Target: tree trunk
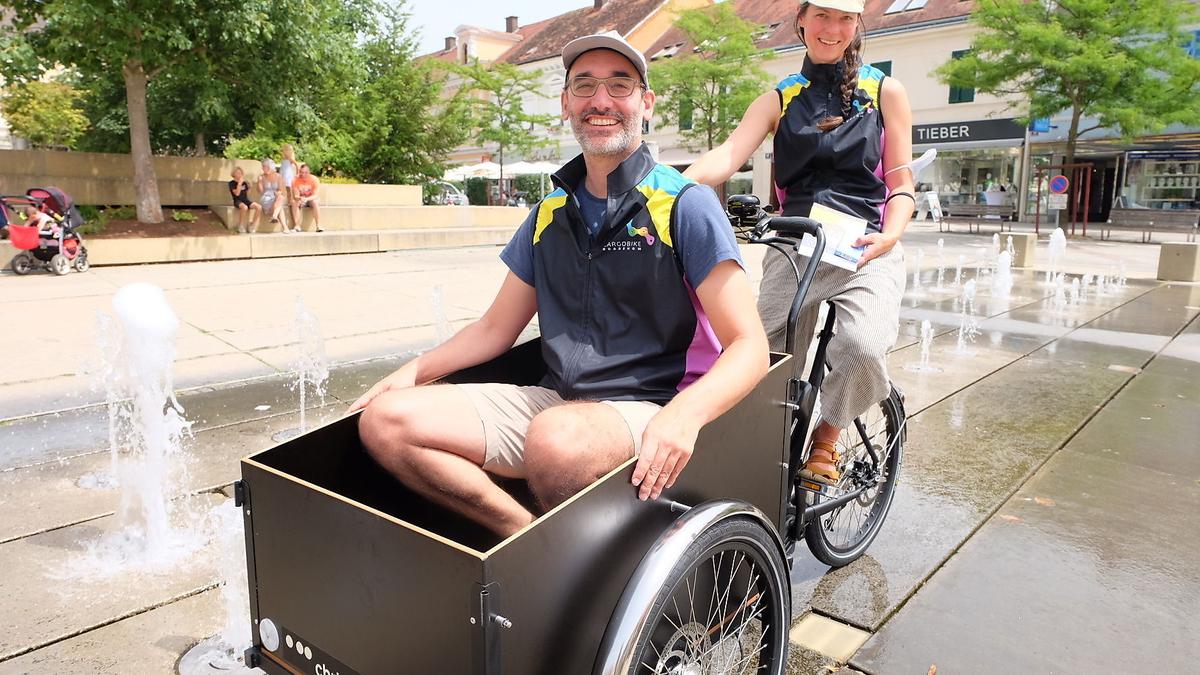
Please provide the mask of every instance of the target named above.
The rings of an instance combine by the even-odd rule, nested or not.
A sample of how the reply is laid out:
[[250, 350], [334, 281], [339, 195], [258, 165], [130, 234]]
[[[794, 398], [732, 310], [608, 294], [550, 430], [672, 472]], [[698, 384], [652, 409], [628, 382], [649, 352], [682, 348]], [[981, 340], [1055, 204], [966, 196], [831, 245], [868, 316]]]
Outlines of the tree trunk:
[[136, 213], [139, 221], [145, 223], [158, 223], [163, 222], [162, 210], [150, 143], [146, 100], [148, 77], [142, 64], [137, 61], [130, 61], [123, 66], [123, 73], [126, 90], [130, 133], [131, 153], [134, 169], [134, 180], [136, 196]]
[[196, 131], [194, 134], [194, 149], [196, 156], [203, 157], [207, 155], [206, 146], [205, 133], [202, 131]]
[[1064, 163], [1069, 164], [1074, 163], [1077, 140], [1079, 133], [1078, 131], [1082, 116], [1082, 109], [1078, 106], [1072, 109], [1072, 115], [1071, 122], [1068, 134]]

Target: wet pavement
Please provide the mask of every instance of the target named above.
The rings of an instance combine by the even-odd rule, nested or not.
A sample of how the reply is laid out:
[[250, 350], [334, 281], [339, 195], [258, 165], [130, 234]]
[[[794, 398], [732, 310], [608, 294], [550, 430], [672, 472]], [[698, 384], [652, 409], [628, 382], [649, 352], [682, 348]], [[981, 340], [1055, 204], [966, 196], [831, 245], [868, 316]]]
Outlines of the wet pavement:
[[[864, 559], [833, 572], [800, 550], [792, 575], [796, 619], [811, 611], [872, 634], [847, 665], [798, 644], [793, 648], [788, 673], [925, 673], [935, 664], [941, 673], [1182, 672], [1200, 656], [1194, 607], [1200, 606], [1200, 528], [1196, 527], [1200, 495], [1200, 287], [1152, 281], [1157, 246], [1073, 241], [1063, 262], [1070, 274], [1111, 274], [1124, 267], [1130, 282], [1060, 304], [1042, 271], [1018, 270], [1008, 299], [990, 296], [991, 275], [968, 265], [963, 276], [978, 279], [978, 336], [959, 350], [960, 307], [952, 263], [961, 254], [973, 265], [991, 237], [941, 234], [917, 226], [906, 240], [910, 261], [916, 248], [926, 250], [920, 286], [910, 283], [889, 371], [906, 396], [908, 438], [897, 496], [882, 532]], [[499, 277], [492, 248], [456, 260], [447, 254], [370, 255], [276, 261], [268, 268], [228, 264], [110, 268], [88, 289], [37, 285], [42, 303], [70, 302], [76, 316], [103, 306], [117, 284], [149, 278], [163, 286], [185, 325], [199, 328], [181, 349], [181, 402], [193, 426], [187, 471], [176, 490], [181, 512], [199, 513], [226, 499], [241, 457], [270, 445], [272, 435], [297, 427], [296, 395], [289, 387], [291, 307], [262, 310], [261, 304], [287, 304], [298, 286], [324, 326], [334, 362], [326, 403], [310, 401], [309, 424], [335, 419], [363, 389], [433, 341], [435, 328], [427, 288], [434, 282], [445, 288], [448, 319], [461, 323], [482, 311]], [[170, 673], [184, 650], [222, 627], [213, 541], [168, 574], [132, 570], [104, 577], [86, 573], [87, 550], [112, 523], [120, 496], [91, 480], [109, 467], [106, 408], [68, 364], [42, 372], [25, 365], [0, 377], [0, 606], [0, 673]], [[916, 372], [921, 320], [930, 320], [935, 334], [926, 371]], [[944, 286], [937, 288], [935, 242], [946, 241]], [[15, 300], [0, 290], [0, 305], [13, 310]], [[370, 306], [376, 315], [345, 320]], [[262, 299], [252, 308], [238, 304], [250, 296]], [[758, 253], [748, 251], [755, 277]], [[204, 338], [219, 335], [220, 349]]]

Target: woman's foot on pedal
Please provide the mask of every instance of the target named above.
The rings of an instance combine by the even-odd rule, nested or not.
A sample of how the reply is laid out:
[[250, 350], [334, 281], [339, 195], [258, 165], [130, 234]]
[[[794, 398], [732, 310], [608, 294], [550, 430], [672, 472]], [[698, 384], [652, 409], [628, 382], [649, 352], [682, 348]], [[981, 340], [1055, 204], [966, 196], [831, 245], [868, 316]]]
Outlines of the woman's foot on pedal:
[[835, 485], [841, 475], [837, 469], [838, 453], [834, 444], [822, 441], [813, 441], [810, 451], [809, 458], [804, 467], [799, 473], [802, 478], [825, 485]]

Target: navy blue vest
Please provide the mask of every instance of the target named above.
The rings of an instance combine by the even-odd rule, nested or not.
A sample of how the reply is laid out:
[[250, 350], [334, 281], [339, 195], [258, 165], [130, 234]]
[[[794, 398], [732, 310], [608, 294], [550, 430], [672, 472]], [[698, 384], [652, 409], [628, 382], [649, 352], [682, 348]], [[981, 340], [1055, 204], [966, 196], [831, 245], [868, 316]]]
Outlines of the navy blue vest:
[[883, 121], [878, 104], [883, 72], [868, 65], [862, 66], [851, 109], [840, 126], [827, 132], [820, 131], [815, 125], [825, 117], [843, 115], [841, 104], [842, 61], [836, 64], [814, 64], [806, 57], [801, 73], [789, 76], [777, 85], [782, 112], [774, 142], [775, 179], [783, 214], [793, 216], [807, 216], [814, 202], [865, 219], [870, 230], [880, 232], [881, 206], [886, 195], [886, 187], [882, 177]]
[[594, 241], [590, 239], [573, 192], [587, 173], [582, 155], [574, 159], [552, 177], [557, 188], [539, 203], [533, 239], [534, 278], [543, 356], [549, 371], [542, 383], [569, 400], [645, 400], [663, 403], [710, 369], [721, 348], [674, 253], [675, 205], [680, 194], [694, 183], [670, 167], [656, 164], [644, 144], [609, 175], [606, 219]]

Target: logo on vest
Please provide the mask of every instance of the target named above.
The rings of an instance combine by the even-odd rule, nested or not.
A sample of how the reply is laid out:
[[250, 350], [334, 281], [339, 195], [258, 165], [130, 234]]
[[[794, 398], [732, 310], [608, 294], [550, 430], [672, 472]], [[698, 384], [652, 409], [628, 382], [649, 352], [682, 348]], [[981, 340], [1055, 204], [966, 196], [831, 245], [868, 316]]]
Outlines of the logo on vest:
[[643, 237], [646, 245], [653, 246], [656, 240], [647, 227], [634, 227], [633, 220], [626, 225], [626, 232], [632, 239], [620, 240], [616, 240], [608, 242], [602, 247], [602, 252], [635, 252], [643, 250]]
[[640, 236], [644, 237], [648, 245], [653, 246], [656, 240], [656, 238], [649, 233], [649, 229], [646, 227], [634, 228], [632, 220], [627, 225], [627, 234], [632, 237]]

